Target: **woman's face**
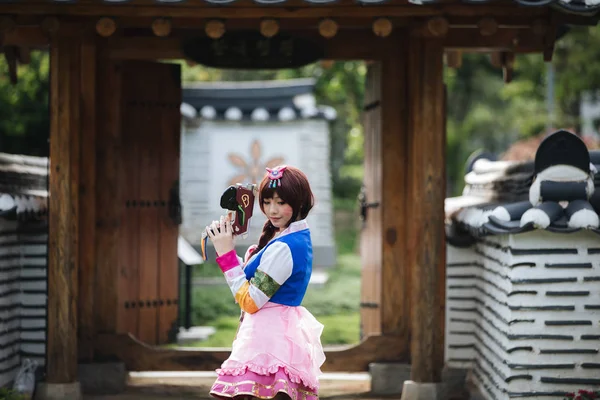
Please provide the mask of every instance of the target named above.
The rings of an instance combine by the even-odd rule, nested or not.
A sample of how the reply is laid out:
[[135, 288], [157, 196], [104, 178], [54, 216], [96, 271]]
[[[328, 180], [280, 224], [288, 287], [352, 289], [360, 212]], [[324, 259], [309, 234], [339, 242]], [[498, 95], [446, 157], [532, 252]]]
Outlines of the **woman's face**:
[[272, 224], [276, 228], [280, 231], [287, 227], [293, 214], [293, 209], [280, 198], [275, 191], [273, 198], [263, 198], [263, 211]]

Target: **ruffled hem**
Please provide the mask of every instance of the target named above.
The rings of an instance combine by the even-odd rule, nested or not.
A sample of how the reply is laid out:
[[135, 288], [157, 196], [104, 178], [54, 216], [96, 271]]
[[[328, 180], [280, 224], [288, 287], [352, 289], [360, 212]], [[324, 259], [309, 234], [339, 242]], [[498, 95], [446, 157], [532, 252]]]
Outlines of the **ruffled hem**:
[[296, 372], [291, 372], [287, 365], [277, 364], [269, 366], [260, 366], [252, 363], [248, 363], [240, 367], [234, 368], [221, 368], [216, 370], [218, 375], [223, 375], [238, 376], [246, 374], [248, 371], [265, 376], [276, 374], [280, 370], [284, 371], [290, 381], [297, 384], [301, 384], [317, 392], [319, 388], [319, 384], [318, 379], [311, 379]]
[[[219, 399], [246, 399], [247, 396], [260, 399], [275, 399], [279, 393], [284, 393], [292, 400], [319, 400], [317, 391], [298, 382], [293, 382], [289, 374], [285, 371], [285, 367], [279, 367], [276, 372], [268, 375], [263, 375], [253, 372], [246, 368], [246, 372], [238, 375], [220, 374], [211, 388], [210, 393], [211, 396]], [[236, 371], [240, 372], [241, 368]]]

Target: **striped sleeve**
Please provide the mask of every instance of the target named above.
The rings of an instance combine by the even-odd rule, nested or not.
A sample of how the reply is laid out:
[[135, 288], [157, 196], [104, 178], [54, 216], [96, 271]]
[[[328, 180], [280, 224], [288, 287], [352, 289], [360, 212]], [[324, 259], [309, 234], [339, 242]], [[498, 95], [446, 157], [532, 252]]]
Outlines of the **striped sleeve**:
[[236, 300], [243, 311], [250, 313], [255, 313], [269, 301], [281, 286], [291, 275], [293, 267], [293, 261], [291, 252], [288, 246], [282, 242], [275, 242], [265, 249], [258, 267], [253, 278], [248, 281], [236, 254], [232, 251], [218, 258], [217, 261], [221, 269], [224, 273], [228, 284]]

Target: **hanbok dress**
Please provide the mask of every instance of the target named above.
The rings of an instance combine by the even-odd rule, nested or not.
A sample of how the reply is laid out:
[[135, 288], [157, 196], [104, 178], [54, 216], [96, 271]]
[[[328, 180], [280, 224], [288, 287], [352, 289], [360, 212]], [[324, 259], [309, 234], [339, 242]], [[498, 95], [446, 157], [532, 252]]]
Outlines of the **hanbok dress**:
[[309, 227], [305, 219], [291, 224], [256, 254], [252, 254], [252, 248], [246, 253], [247, 261], [244, 267], [243, 261], [233, 250], [216, 258], [236, 301], [244, 313], [229, 357], [217, 371], [218, 376], [210, 391], [211, 396], [220, 399], [243, 399], [248, 398], [271, 399], [283, 393], [293, 400], [318, 400], [319, 377], [325, 356], [320, 340], [323, 327], [308, 310], [301, 306], [312, 273], [312, 246]]

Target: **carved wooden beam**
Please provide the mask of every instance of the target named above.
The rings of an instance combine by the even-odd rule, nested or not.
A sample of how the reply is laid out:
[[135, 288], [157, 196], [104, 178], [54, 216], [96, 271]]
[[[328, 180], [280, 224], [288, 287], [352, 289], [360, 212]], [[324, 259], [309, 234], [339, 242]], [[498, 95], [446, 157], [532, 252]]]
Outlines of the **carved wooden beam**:
[[9, 77], [11, 84], [16, 85], [18, 79], [17, 72], [17, 51], [16, 47], [12, 46], [4, 46], [4, 53], [5, 57], [8, 67], [8, 71]]
[[[370, 30], [342, 30], [333, 37], [328, 39], [313, 31], [293, 31], [295, 35], [308, 38], [324, 46], [325, 51], [324, 58], [335, 60], [349, 60], [356, 59], [375, 60], [379, 59], [388, 51], [394, 48], [397, 39], [395, 30], [389, 37], [374, 41], [374, 33]], [[543, 38], [524, 34], [515, 47], [515, 40], [523, 30], [500, 29], [495, 35], [485, 37], [478, 34], [476, 29], [450, 29], [447, 35], [442, 39], [445, 51], [453, 51], [491, 53], [495, 51], [507, 51], [518, 53], [542, 52], [545, 47]], [[110, 37], [108, 43], [112, 58], [119, 59], [134, 59], [143, 60], [166, 59], [185, 59], [181, 51], [181, 40], [187, 34], [183, 31], [179, 30], [166, 38], [159, 38], [155, 36], [125, 38], [114, 35]], [[347, 45], [352, 42], [352, 46]]]
[[152, 23], [151, 27], [154, 34], [159, 37], [165, 37], [170, 35], [172, 28], [172, 21], [168, 18], [156, 18]]
[[279, 31], [280, 30], [279, 23], [277, 20], [268, 18], [270, 19], [263, 19], [260, 23], [260, 31], [262, 35], [268, 38], [275, 36]]
[[96, 24], [96, 31], [100, 36], [105, 37], [109, 37], [114, 34], [117, 28], [117, 22], [112, 18], [104, 17], [100, 18]]
[[515, 53], [508, 51], [498, 51], [490, 53], [490, 62], [493, 67], [497, 68], [501, 68], [503, 72], [503, 79], [505, 83], [510, 83], [513, 77], [515, 57]]
[[319, 32], [323, 37], [328, 38], [332, 38], [337, 34], [339, 27], [337, 22], [332, 19], [328, 18], [327, 18], [320, 21], [318, 27]]
[[211, 20], [206, 23], [205, 28], [205, 32], [210, 38], [214, 39], [218, 39], [223, 36], [226, 30], [224, 21], [219, 20]]
[[444, 45], [446, 50], [458, 50], [482, 52], [505, 51], [510, 51], [516, 53], [542, 52], [545, 47], [544, 38], [529, 34], [527, 30], [519, 29], [501, 29], [495, 34], [488, 36], [480, 35], [477, 30], [456, 28], [450, 30], [444, 39]]
[[455, 51], [446, 51], [445, 53], [446, 59], [446, 63], [449, 68], [452, 68], [457, 69], [461, 67], [462, 63], [462, 51], [458, 50], [453, 50]]
[[0, 16], [0, 46], [4, 45], [6, 35], [12, 32], [16, 26], [16, 23], [12, 17], [6, 16]]
[[549, 23], [546, 21], [538, 18], [532, 22], [531, 29], [533, 34], [537, 36], [545, 36], [549, 29]]
[[17, 59], [20, 64], [25, 65], [29, 64], [31, 60], [31, 52], [29, 48], [27, 47], [18, 47], [17, 50]]
[[59, 20], [55, 17], [45, 17], [41, 23], [41, 28], [44, 33], [48, 39], [51, 39], [55, 37], [55, 36], [58, 32], [60, 28], [60, 24]]
[[373, 31], [377, 36], [382, 37], [387, 37], [391, 34], [393, 29], [393, 25], [391, 21], [387, 18], [379, 18], [374, 21], [372, 25]]
[[436, 17], [429, 19], [426, 23], [426, 31], [432, 36], [436, 37], [440, 37], [444, 36], [448, 33], [449, 29], [449, 23], [447, 18], [443, 17]]
[[509, 52], [504, 52], [502, 60], [503, 66], [503, 78], [505, 83], [509, 83], [513, 80], [514, 65], [515, 57], [515, 53]]
[[551, 17], [549, 25], [538, 24], [534, 25], [534, 33], [537, 32], [537, 36], [543, 36], [544, 46], [543, 57], [545, 62], [549, 62], [552, 61], [557, 32], [557, 28], [559, 24], [559, 18], [558, 14], [554, 12]]
[[[288, 1], [285, 6], [256, 7], [236, 4], [225, 7], [215, 7], [214, 5], [195, 1], [193, 7], [183, 4], [164, 4], [157, 7], [153, 1], [133, 0], [121, 4], [103, 4], [91, 2], [75, 2], [67, 7], [59, 2], [36, 1], [35, 6], [26, 1], [2, 3], [2, 12], [8, 15], [60, 15], [97, 17], [102, 16], [148, 18], [166, 17], [227, 19], [232, 18], [252, 19], [259, 18], [310, 18], [345, 17], [376, 18], [383, 16], [412, 18], [417, 17], [427, 18], [438, 15], [470, 17], [482, 17], [492, 15], [497, 18], [502, 17], [511, 18], [515, 16], [516, 8], [504, 4], [496, 5], [475, 6], [467, 4], [457, 4], [453, 2], [430, 5], [392, 5], [370, 6], [358, 5], [353, 1], [343, 1], [343, 5], [325, 6], [311, 6], [301, 2], [292, 3]], [[532, 19], [547, 16], [548, 10], [543, 7], [522, 7], [518, 9], [519, 17]], [[578, 17], [578, 24], [588, 20], [592, 25], [595, 18]]]
[[488, 18], [483, 18], [479, 21], [477, 25], [478, 25], [479, 31], [482, 36], [490, 36], [494, 34], [498, 31], [499, 26], [497, 21], [493, 18], [487, 17]]
[[502, 52], [497, 51], [495, 52], [491, 52], [489, 55], [490, 59], [490, 63], [493, 67], [498, 68], [502, 68], [503, 64], [503, 57]]

